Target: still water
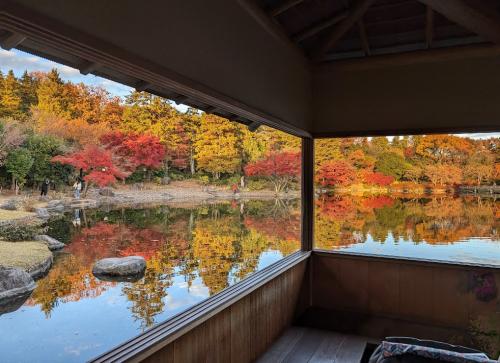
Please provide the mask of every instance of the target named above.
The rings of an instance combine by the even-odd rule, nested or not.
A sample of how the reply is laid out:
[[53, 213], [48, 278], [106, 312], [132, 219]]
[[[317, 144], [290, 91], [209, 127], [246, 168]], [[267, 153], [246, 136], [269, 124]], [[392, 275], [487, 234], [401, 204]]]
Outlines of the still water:
[[[98, 210], [76, 210], [50, 222], [48, 234], [68, 244], [56, 257], [54, 265], [46, 277], [39, 280], [37, 288], [20, 309], [0, 316], [0, 349], [2, 362], [77, 362], [86, 361], [177, 313], [197, 303], [297, 250], [300, 244], [300, 201], [248, 201], [198, 205], [166, 206], [142, 209]], [[420, 258], [500, 265], [500, 239], [498, 235], [500, 203], [492, 199], [468, 198], [395, 198], [384, 196], [366, 198], [322, 195], [316, 202], [315, 236], [316, 248]], [[101, 257], [140, 255], [147, 259], [147, 268], [144, 278], [135, 283], [101, 282], [91, 274], [92, 264]]]
[[444, 261], [500, 266], [500, 201], [493, 198], [467, 197], [401, 198], [385, 196], [359, 197], [332, 195], [324, 195], [316, 200], [315, 237], [315, 247], [319, 249], [345, 251], [349, 252]]

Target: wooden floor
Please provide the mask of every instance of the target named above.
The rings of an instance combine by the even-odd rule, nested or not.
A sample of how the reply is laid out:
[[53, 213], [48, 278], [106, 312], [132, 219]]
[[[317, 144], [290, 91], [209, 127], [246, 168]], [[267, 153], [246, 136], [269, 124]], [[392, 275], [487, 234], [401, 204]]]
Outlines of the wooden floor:
[[257, 362], [261, 363], [290, 362], [306, 362], [317, 363], [321, 362], [348, 363], [358, 363], [361, 359], [367, 342], [371, 340], [362, 337], [350, 335], [346, 335], [324, 330], [320, 330], [302, 327], [291, 327], [285, 332]]

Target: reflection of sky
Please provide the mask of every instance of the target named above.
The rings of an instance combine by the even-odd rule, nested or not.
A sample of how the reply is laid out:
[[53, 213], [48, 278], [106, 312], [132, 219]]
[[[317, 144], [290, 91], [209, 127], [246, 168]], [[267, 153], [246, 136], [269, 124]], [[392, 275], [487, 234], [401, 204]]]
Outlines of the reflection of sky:
[[[19, 362], [77, 362], [86, 361], [141, 333], [141, 322], [133, 317], [129, 310], [132, 304], [122, 292], [122, 287], [128, 284], [120, 283], [113, 287], [108, 287], [106, 291], [96, 297], [61, 303], [53, 309], [48, 320], [38, 306], [24, 306], [15, 312], [0, 316], [0, 350], [2, 363]], [[198, 275], [189, 286], [177, 268], [171, 285], [166, 290], [166, 295], [163, 299], [165, 309], [153, 318], [156, 324], [209, 297], [209, 290]], [[257, 269], [260, 270], [283, 257], [279, 251], [268, 250], [260, 255]]]
[[341, 248], [342, 251], [363, 253], [370, 254], [413, 258], [470, 263], [487, 264], [500, 266], [500, 242], [485, 238], [477, 238], [471, 237], [463, 241], [455, 242], [452, 244], [431, 244], [424, 242], [417, 243], [401, 239], [395, 240], [392, 234], [389, 234], [383, 243], [374, 241], [372, 236], [368, 234], [365, 242]]

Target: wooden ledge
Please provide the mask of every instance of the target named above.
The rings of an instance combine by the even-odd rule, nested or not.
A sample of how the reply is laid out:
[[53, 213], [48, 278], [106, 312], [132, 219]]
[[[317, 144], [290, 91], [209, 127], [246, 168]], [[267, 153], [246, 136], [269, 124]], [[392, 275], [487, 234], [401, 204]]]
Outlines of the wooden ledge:
[[241, 281], [176, 315], [166, 321], [131, 339], [90, 361], [92, 362], [138, 362], [146, 358], [225, 309], [298, 264], [308, 259], [311, 255], [311, 251], [298, 251], [271, 265]]
[[339, 258], [364, 260], [379, 261], [410, 264], [421, 265], [428, 265], [437, 267], [442, 266], [460, 268], [475, 268], [500, 270], [500, 266], [480, 263], [472, 263], [453, 261], [445, 261], [429, 259], [398, 256], [369, 254], [367, 253], [336, 251], [318, 249], [314, 249], [312, 252], [313, 256], [316, 255], [324, 257]]

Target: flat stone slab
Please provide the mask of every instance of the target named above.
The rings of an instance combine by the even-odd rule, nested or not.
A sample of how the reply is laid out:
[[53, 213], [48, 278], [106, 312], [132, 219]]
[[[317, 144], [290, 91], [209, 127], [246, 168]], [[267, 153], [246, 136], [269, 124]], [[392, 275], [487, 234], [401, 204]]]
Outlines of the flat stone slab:
[[44, 243], [37, 241], [13, 242], [8, 242], [0, 241], [0, 266], [11, 268], [19, 268], [25, 271], [35, 279], [44, 275], [50, 268], [53, 261], [53, 257], [52, 253]]
[[97, 277], [108, 281], [111, 277], [115, 281], [129, 281], [137, 279], [143, 275], [146, 268], [146, 262], [144, 258], [140, 256], [126, 256], [128, 257], [116, 258], [107, 258], [99, 260], [94, 264], [92, 272]]
[[36, 284], [31, 276], [24, 270], [17, 268], [10, 268], [0, 267], [0, 315], [17, 310], [27, 299], [35, 288]]
[[54, 238], [47, 235], [37, 235], [36, 237], [35, 235], [35, 240], [39, 241], [47, 245], [50, 251], [58, 250], [64, 248], [65, 244], [61, 242]]

